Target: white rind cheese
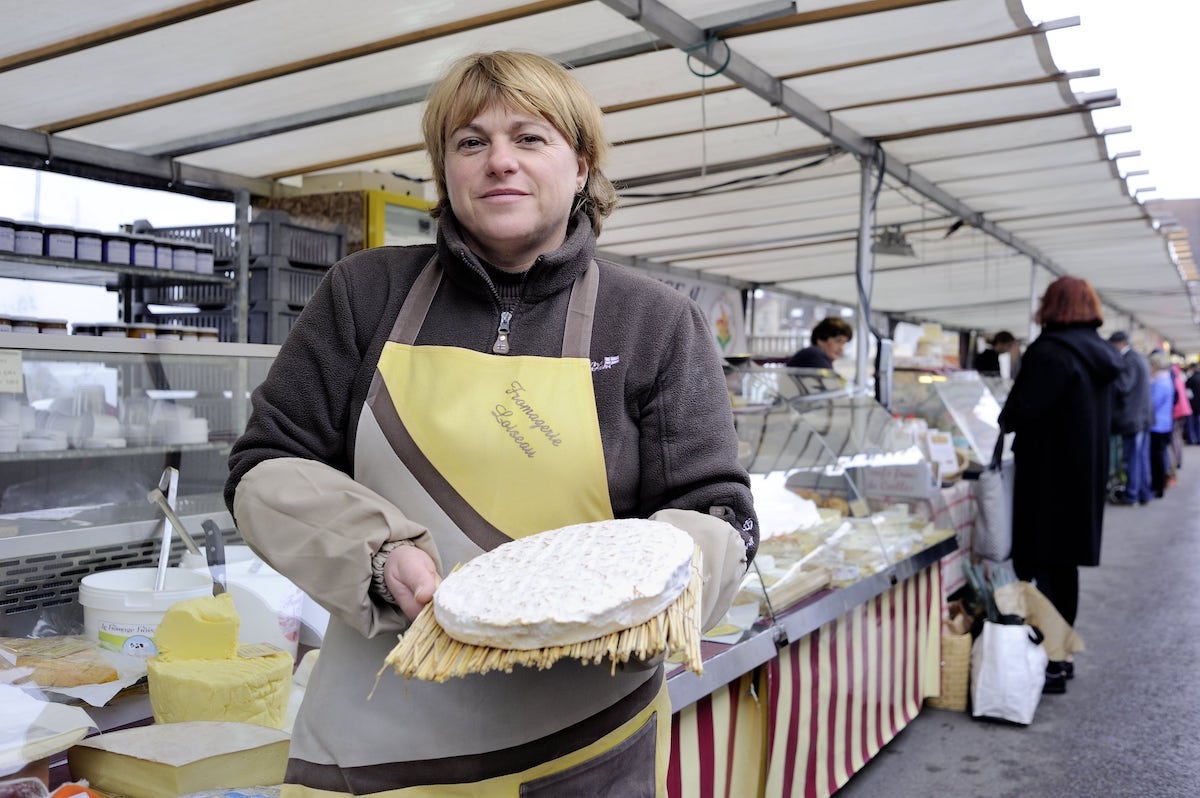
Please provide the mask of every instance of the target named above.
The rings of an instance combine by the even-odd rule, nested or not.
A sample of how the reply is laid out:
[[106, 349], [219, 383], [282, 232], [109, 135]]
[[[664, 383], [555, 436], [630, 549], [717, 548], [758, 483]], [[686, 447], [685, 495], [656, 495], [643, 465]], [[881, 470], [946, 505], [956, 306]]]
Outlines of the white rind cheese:
[[689, 583], [694, 543], [690, 535], [669, 523], [639, 519], [619, 519], [566, 526], [509, 542], [476, 557], [446, 577], [434, 594], [433, 607], [437, 622], [450, 637], [468, 644], [506, 649], [527, 650], [579, 643], [645, 623], [669, 607]]

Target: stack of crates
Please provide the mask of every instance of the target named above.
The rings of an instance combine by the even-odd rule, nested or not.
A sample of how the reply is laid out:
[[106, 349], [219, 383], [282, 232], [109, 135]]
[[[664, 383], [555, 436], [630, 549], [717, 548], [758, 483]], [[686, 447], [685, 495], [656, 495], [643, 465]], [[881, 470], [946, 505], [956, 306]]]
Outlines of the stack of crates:
[[[249, 249], [250, 260], [247, 340], [252, 343], [281, 344], [328, 268], [345, 255], [345, 231], [341, 225], [330, 231], [301, 226], [293, 223], [287, 213], [282, 211], [259, 212], [250, 223]], [[217, 328], [222, 341], [236, 341], [236, 288], [217, 285], [187, 284], [138, 289], [133, 306], [133, 321], [161, 324], [175, 324]], [[236, 225], [228, 224], [152, 229], [153, 234], [214, 244], [215, 271], [233, 279], [237, 274]], [[171, 311], [171, 306], [194, 306], [199, 312]]]

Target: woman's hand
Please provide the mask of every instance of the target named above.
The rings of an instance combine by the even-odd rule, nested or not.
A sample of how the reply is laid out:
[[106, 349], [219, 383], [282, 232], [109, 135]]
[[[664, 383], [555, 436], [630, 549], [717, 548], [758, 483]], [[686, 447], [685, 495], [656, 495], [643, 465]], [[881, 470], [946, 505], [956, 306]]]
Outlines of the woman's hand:
[[409, 619], [415, 619], [423, 607], [431, 601], [434, 591], [441, 580], [433, 559], [425, 552], [416, 546], [405, 545], [397, 547], [390, 552], [384, 567], [383, 575], [386, 586], [396, 600], [400, 608]]

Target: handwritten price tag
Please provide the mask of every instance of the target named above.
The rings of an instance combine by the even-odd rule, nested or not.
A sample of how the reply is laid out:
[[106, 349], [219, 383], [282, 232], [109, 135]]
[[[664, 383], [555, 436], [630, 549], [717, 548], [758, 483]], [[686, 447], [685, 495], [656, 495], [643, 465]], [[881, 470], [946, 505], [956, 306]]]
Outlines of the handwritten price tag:
[[22, 351], [18, 350], [0, 350], [0, 393], [23, 393]]

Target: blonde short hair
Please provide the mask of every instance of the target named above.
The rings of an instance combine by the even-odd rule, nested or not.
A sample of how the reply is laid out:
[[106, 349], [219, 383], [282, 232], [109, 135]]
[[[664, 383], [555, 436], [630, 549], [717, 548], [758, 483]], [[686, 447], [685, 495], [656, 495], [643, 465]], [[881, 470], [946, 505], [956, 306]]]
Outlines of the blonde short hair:
[[445, 148], [447, 136], [470, 121], [486, 108], [494, 104], [544, 118], [561, 134], [587, 166], [588, 174], [582, 198], [594, 232], [598, 235], [603, 221], [617, 205], [617, 191], [601, 169], [609, 147], [603, 135], [602, 112], [592, 96], [564, 67], [544, 56], [520, 51], [498, 51], [468, 55], [454, 62], [430, 92], [422, 122], [425, 143], [431, 162], [439, 201], [430, 213], [436, 219], [450, 207], [445, 170]]

